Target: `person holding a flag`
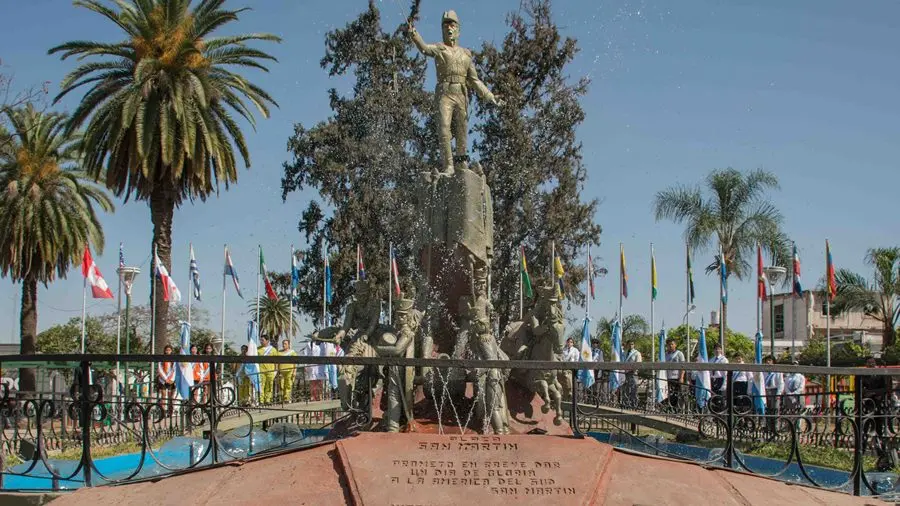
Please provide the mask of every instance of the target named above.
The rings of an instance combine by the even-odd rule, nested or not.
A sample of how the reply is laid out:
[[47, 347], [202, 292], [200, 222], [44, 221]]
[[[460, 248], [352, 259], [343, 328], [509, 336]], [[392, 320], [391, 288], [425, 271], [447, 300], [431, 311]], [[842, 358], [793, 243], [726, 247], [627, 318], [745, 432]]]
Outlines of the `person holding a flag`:
[[[624, 392], [627, 405], [631, 407], [637, 407], [638, 403], [638, 387], [636, 373], [634, 370], [625, 371], [625, 377]], [[635, 347], [634, 339], [630, 339], [625, 342], [625, 352], [623, 362], [628, 363], [638, 363], [642, 362], [642, 355]]]

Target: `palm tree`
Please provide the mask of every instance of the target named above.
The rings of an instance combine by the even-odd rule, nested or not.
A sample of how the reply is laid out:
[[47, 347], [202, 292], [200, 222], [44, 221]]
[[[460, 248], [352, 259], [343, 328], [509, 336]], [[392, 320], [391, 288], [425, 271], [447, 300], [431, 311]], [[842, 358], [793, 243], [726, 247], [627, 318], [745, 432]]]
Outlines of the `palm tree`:
[[[262, 296], [259, 300], [259, 329], [261, 334], [268, 335], [272, 340], [281, 336], [289, 337], [295, 335], [299, 330], [299, 319], [296, 313], [291, 317], [292, 308], [288, 299], [284, 297], [279, 297], [276, 299], [270, 299]], [[257, 317], [257, 301], [253, 300], [247, 304], [254, 321]]]
[[883, 324], [883, 350], [894, 344], [896, 337], [896, 327], [900, 318], [900, 256], [900, 247], [868, 249], [865, 259], [866, 264], [874, 268], [875, 284], [869, 287], [865, 277], [842, 268], [836, 272], [837, 292], [832, 308], [833, 316], [851, 310], [862, 311]]
[[[113, 210], [112, 202], [102, 189], [94, 185], [92, 179], [79, 170], [77, 163], [80, 159], [80, 139], [66, 130], [67, 115], [55, 113], [43, 114], [29, 104], [21, 108], [4, 110], [12, 135], [10, 144], [0, 152], [0, 275], [22, 283], [22, 295], [20, 325], [22, 354], [34, 354], [37, 334], [37, 283], [46, 285], [58, 277], [65, 277], [69, 267], [79, 262], [85, 246], [90, 245], [101, 253], [105, 239], [94, 206], [108, 212]], [[32, 392], [35, 387], [34, 369], [22, 370], [19, 389]]]
[[[751, 262], [754, 258], [757, 242], [767, 252], [772, 253], [778, 264], [786, 264], [788, 260], [788, 240], [781, 230], [783, 216], [765, 197], [766, 190], [779, 189], [777, 176], [761, 169], [744, 173], [731, 168], [722, 170], [714, 170], [706, 178], [707, 195], [700, 186], [689, 187], [681, 185], [671, 187], [657, 193], [654, 204], [656, 221], [667, 219], [686, 226], [684, 237], [691, 251], [696, 252], [721, 247], [726, 267], [726, 279], [733, 276], [741, 281], [755, 273]], [[706, 269], [707, 273], [718, 272], [721, 257], [715, 253], [713, 261]], [[727, 328], [727, 303], [723, 303], [721, 328]]]
[[[255, 107], [264, 118], [269, 116], [268, 104], [278, 104], [263, 90], [232, 70], [238, 68], [267, 69], [261, 62], [275, 58], [246, 44], [252, 41], [281, 41], [277, 36], [266, 34], [212, 36], [214, 32], [236, 19], [245, 9], [223, 10], [224, 0], [202, 0], [191, 10], [191, 0], [117, 0], [114, 6], [107, 6], [99, 0], [77, 0], [73, 3], [102, 15], [125, 33], [121, 42], [72, 41], [50, 49], [49, 53], [61, 53], [61, 57], [98, 58], [80, 65], [63, 80], [57, 101], [82, 86], [89, 86], [67, 127], [70, 132], [84, 124], [85, 171], [103, 181], [118, 196], [149, 201], [154, 241], [163, 264], [170, 269], [173, 210], [185, 200], [203, 200], [218, 193], [220, 183], [226, 188], [237, 181], [236, 149], [248, 169], [251, 161], [241, 129], [231, 114], [236, 113], [255, 128], [255, 119], [247, 103]], [[156, 296], [156, 321], [166, 321], [168, 305], [159, 289]], [[155, 342], [162, 344], [169, 342], [163, 326]]]

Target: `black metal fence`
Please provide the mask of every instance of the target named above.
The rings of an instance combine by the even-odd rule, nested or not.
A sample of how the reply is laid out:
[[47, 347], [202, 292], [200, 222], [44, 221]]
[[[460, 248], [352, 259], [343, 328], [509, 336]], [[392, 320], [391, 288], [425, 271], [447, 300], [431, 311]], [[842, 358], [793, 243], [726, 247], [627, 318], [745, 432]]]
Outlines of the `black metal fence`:
[[[490, 369], [556, 372], [563, 389], [563, 413], [577, 438], [601, 431], [612, 443], [638, 450], [859, 494], [880, 494], [894, 490], [897, 440], [900, 425], [900, 402], [893, 387], [892, 370], [735, 364], [583, 363], [340, 357], [201, 357], [209, 366], [209, 382], [194, 386], [186, 399], [169, 399], [166, 392], [109, 391], [93, 372], [106, 365], [153, 367], [157, 362], [197, 362], [197, 356], [36, 355], [2, 357], [3, 370], [37, 362], [70, 368], [67, 392], [17, 392], [0, 385], [0, 489], [48, 489], [116, 483], [188, 471], [225, 462], [317, 443], [335, 426], [341, 435], [372, 428], [375, 393], [384, 382], [386, 366], [415, 372], [414, 377], [439, 424], [462, 431], [490, 431], [488, 424], [477, 421], [478, 400], [465, 399], [465, 382], [477, 383], [478, 371]], [[235, 364], [269, 364], [265, 371], [297, 370], [290, 396], [279, 395], [277, 382], [268, 382], [275, 391], [267, 405], [241, 387], [242, 379], [229, 373]], [[301, 373], [306, 367], [337, 367], [354, 378], [344, 394]], [[809, 385], [802, 394], [766, 390], [766, 380], [777, 386], [777, 375], [803, 374]], [[129, 461], [116, 467], [106, 454], [128, 453]], [[580, 368], [588, 368], [594, 384], [586, 387]], [[664, 376], [666, 371], [685, 371], [672, 380]], [[722, 379], [711, 383], [708, 373]]]

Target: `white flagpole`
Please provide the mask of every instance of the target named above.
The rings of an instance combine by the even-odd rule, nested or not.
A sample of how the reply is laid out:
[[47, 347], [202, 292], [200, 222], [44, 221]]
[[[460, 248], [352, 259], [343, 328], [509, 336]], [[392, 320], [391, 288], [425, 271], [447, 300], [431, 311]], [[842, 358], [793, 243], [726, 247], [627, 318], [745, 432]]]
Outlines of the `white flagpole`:
[[654, 337], [654, 309], [655, 301], [653, 297], [653, 275], [654, 253], [653, 242], [650, 243], [651, 265], [651, 292], [650, 315], [650, 325], [651, 347], [651, 361], [656, 361], [656, 340]]
[[83, 298], [82, 311], [81, 334], [81, 353], [85, 354], [86, 329], [85, 321], [86, 317], [86, 295], [87, 277], [84, 277], [83, 282]]
[[360, 281], [360, 271], [359, 269], [360, 265], [361, 251], [361, 247], [358, 243], [357, 245], [357, 249], [356, 268], [356, 278], [355, 276], [356, 281]]
[[[226, 280], [225, 267], [227, 264], [228, 253], [227, 255], [227, 243], [224, 247], [223, 281], [222, 304], [221, 333], [222, 343], [220, 353], [224, 354], [225, 334], [226, 297]], [[220, 374], [223, 373], [224, 364], [220, 364]]]
[[550, 270], [550, 274], [551, 286], [555, 286], [557, 282], [556, 278], [555, 269], [555, 263], [556, 259], [555, 250], [555, 241], [551, 241], [551, 249]]
[[[830, 314], [830, 299], [831, 301], [830, 293], [830, 273], [828, 270], [828, 259], [826, 256], [826, 281], [825, 279], [826, 288], [825, 294], [826, 306], [826, 366], [830, 368], [831, 366], [831, 337]], [[828, 242], [826, 238], [826, 255], [829, 251]], [[828, 379], [829, 383], [828, 388], [831, 388], [831, 379], [830, 374]]]
[[520, 244], [519, 251], [519, 263], [517, 267], [519, 271], [519, 321], [523, 320], [524, 316], [524, 296], [523, 292], [524, 288], [523, 281], [524, 272], [522, 270], [522, 261], [523, 255], [522, 251], [522, 247]]
[[327, 270], [326, 268], [328, 260], [327, 259], [327, 251], [323, 240], [322, 250], [323, 262], [323, 276], [322, 311], [322, 328], [324, 329], [327, 325]]
[[624, 252], [624, 245], [620, 241], [620, 279], [619, 300], [618, 311], [617, 316], [621, 324], [623, 321], [623, 298], [624, 276], [624, 268], [623, 264]]
[[261, 272], [261, 245], [258, 245], [257, 270], [257, 288], [256, 311], [256, 321], [257, 329], [259, 329], [260, 315], [260, 294]]
[[293, 290], [294, 286], [293, 282], [294, 272], [294, 247], [291, 243], [290, 252], [290, 269], [291, 281], [289, 294], [288, 296], [290, 304], [290, 320], [288, 332], [289, 337], [292, 341], [293, 335], [293, 323], [294, 319], [293, 308], [294, 310], [293, 301], [293, 297], [294, 295]]
[[193, 254], [192, 243], [189, 243], [189, 271], [188, 298], [187, 319], [189, 327], [191, 323], [191, 315], [193, 292], [193, 273], [192, 269], [190, 265], [190, 261], [193, 260]]
[[590, 263], [591, 258], [590, 249], [590, 245], [588, 245], [587, 265], [586, 271], [588, 275], [588, 283], [586, 297], [586, 314], [585, 318], [589, 319], [590, 312], [591, 292], [590, 286], [593, 281], [592, 276], [592, 266]]
[[[121, 355], [121, 305], [122, 297], [121, 297], [123, 281], [121, 267], [117, 269], [118, 277], [117, 306], [117, 355]], [[117, 359], [116, 366], [116, 382], [121, 384], [120, 362]], [[122, 251], [122, 244], [120, 241], [120, 254]]]
[[156, 322], [156, 315], [155, 311], [157, 291], [157, 279], [158, 275], [156, 262], [158, 258], [158, 249], [156, 243], [154, 243], [153, 248], [152, 284], [151, 295], [151, 321], [152, 323], [151, 328], [150, 349], [152, 355], [155, 351], [155, 342], [158, 322]]
[[393, 297], [392, 293], [393, 289], [393, 247], [392, 242], [389, 245], [389, 258], [388, 267], [389, 275], [388, 298], [388, 314], [387, 316], [389, 325], [392, 324], [392, 301]]
[[[796, 250], [796, 245], [792, 240], [792, 250], [791, 273], [791, 289], [794, 294], [791, 298], [791, 320], [792, 324], [791, 345], [791, 350], [790, 354], [791, 360], [793, 362], [795, 349], [796, 331], [796, 324], [795, 301], [797, 295], [794, 291], [795, 281], [796, 283], [793, 254]], [[802, 291], [800, 295], [802, 298]], [[774, 356], [774, 349], [772, 353]]]
[[[761, 299], [758, 288], [759, 284], [759, 279], [760, 277], [758, 272], [757, 290], [756, 301], [756, 330], [758, 334], [761, 329], [760, 317], [762, 312]], [[757, 241], [757, 255], [760, 255], [759, 243]], [[771, 305], [773, 301], [769, 300], [769, 302]], [[765, 290], [765, 285], [763, 289]], [[758, 259], [757, 264], [758, 266]]]

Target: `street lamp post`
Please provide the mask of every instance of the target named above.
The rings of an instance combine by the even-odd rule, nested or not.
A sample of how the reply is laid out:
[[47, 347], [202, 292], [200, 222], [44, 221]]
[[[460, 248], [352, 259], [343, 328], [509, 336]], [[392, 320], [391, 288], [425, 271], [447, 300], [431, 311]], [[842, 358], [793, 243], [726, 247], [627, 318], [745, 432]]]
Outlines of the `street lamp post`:
[[782, 277], [786, 274], [786, 270], [784, 267], [776, 266], [768, 266], [763, 269], [769, 283], [769, 289], [770, 295], [769, 299], [770, 307], [770, 355], [775, 356], [775, 323], [774, 300], [774, 285], [781, 281]]
[[[129, 313], [131, 302], [132, 287], [134, 280], [141, 272], [138, 267], [126, 267], [117, 268], [118, 273], [125, 289], [126, 302], [125, 307], [125, 324], [124, 324], [126, 347], [126, 354], [130, 354], [130, 324]], [[125, 388], [124, 392], [128, 393], [128, 367], [126, 364], [124, 379]], [[121, 338], [117, 344], [117, 354], [121, 354]], [[117, 360], [117, 372], [119, 367]]]

